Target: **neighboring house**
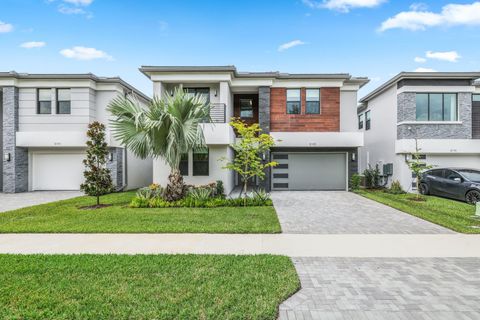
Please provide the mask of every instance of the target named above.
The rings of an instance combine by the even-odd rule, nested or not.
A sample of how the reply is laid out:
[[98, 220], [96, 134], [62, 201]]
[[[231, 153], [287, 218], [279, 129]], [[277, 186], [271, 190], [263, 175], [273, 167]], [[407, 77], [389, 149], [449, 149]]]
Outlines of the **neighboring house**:
[[107, 105], [114, 97], [134, 94], [141, 103], [147, 103], [149, 98], [119, 78], [108, 78], [98, 77], [92, 74], [22, 74], [14, 72], [0, 73], [0, 145], [3, 168], [0, 172], [0, 191], [11, 193], [40, 190], [78, 190], [83, 180], [86, 135], [87, 125], [95, 120], [107, 125], [107, 142], [110, 148], [108, 166], [111, 170], [114, 183], [118, 189], [129, 189], [144, 186], [152, 181], [152, 159], [142, 160], [135, 157], [112, 138], [108, 129], [109, 116], [106, 110]]
[[393, 180], [398, 180], [405, 190], [413, 191], [415, 179], [406, 162], [415, 150], [415, 139], [417, 140], [422, 159], [429, 164], [441, 167], [464, 167], [480, 169], [480, 79], [480, 72], [452, 72], [412, 73], [402, 72], [379, 87], [360, 100], [358, 111], [359, 132], [364, 132], [365, 146], [360, 149], [360, 172], [370, 165], [374, 167], [377, 163], [385, 175], [390, 174], [388, 180], [389, 185]]
[[[188, 184], [204, 184], [222, 179], [227, 193], [240, 183], [239, 178], [233, 172], [223, 169], [225, 163], [221, 159], [233, 159], [234, 153], [230, 146], [235, 140], [235, 135], [228, 123], [232, 117], [238, 117], [249, 123], [259, 123], [264, 132], [269, 133], [277, 142], [271, 153], [263, 155], [266, 161], [270, 159], [279, 162], [278, 166], [268, 171], [264, 181], [251, 181], [268, 190], [347, 190], [350, 175], [357, 172], [357, 148], [363, 145], [363, 133], [357, 131], [356, 113], [357, 101], [357, 91], [369, 80], [365, 78], [356, 78], [346, 74], [290, 74], [275, 72], [238, 72], [234, 66], [193, 67], [183, 66], [144, 66], [139, 69], [152, 80], [155, 96], [171, 95], [176, 88], [181, 88], [189, 93], [205, 95], [212, 105], [211, 117], [213, 122], [202, 124], [208, 150], [191, 150], [181, 163], [181, 171]], [[163, 185], [167, 183], [169, 168], [161, 159], [154, 159], [153, 181]]]

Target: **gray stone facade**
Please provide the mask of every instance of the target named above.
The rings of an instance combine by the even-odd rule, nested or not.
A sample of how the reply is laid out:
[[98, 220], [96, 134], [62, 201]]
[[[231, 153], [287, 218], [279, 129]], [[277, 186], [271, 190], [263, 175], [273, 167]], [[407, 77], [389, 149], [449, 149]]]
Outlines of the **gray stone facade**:
[[[270, 133], [270, 87], [259, 87], [259, 123], [260, 127], [263, 131], [263, 133]], [[259, 181], [259, 187], [269, 192], [271, 188], [271, 169], [269, 168], [265, 170], [265, 179]], [[265, 153], [265, 158], [268, 162], [270, 159], [270, 152]]]
[[[28, 191], [28, 152], [27, 148], [22, 148], [16, 147], [16, 133], [18, 130], [19, 120], [19, 90], [15, 87], [3, 87], [3, 151], [2, 155], [3, 167], [3, 192], [9, 193], [22, 192]], [[5, 154], [10, 154], [10, 159], [8, 162], [5, 158]]]
[[113, 156], [111, 162], [109, 158], [109, 161], [107, 163], [107, 167], [110, 171], [112, 179], [113, 184], [118, 192], [120, 190], [124, 187], [123, 178], [123, 166], [124, 168], [123, 159], [124, 159], [123, 154], [123, 149], [121, 148], [110, 148], [110, 152]]
[[[460, 124], [401, 124], [397, 126], [397, 139], [411, 139], [415, 138], [422, 139], [472, 139], [472, 100], [471, 93], [460, 92], [458, 96], [459, 120]], [[414, 122], [416, 119], [416, 100], [414, 92], [404, 92], [397, 95], [397, 120], [399, 123], [404, 122]]]

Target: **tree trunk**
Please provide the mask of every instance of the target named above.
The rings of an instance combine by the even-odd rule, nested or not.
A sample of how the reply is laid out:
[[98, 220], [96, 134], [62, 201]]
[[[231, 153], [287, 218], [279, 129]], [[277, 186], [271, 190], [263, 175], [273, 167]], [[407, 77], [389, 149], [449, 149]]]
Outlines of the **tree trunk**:
[[165, 197], [167, 201], [176, 201], [181, 199], [185, 196], [186, 188], [186, 187], [184, 183], [183, 177], [178, 169], [173, 169], [170, 174], [168, 178], [169, 182], [166, 188], [165, 193]]
[[245, 195], [244, 200], [244, 206], [246, 206], [247, 198], [247, 191], [248, 183], [248, 179], [245, 179], [244, 182], [244, 191]]
[[98, 207], [100, 204], [100, 196], [96, 196], [96, 203]]

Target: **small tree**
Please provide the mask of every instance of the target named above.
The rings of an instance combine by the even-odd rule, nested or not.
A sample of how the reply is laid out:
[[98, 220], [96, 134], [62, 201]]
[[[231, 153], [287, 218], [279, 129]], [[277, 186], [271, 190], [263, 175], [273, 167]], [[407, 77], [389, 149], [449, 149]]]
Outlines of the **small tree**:
[[420, 198], [420, 185], [421, 173], [425, 170], [427, 170], [433, 167], [433, 166], [425, 164], [425, 163], [421, 161], [420, 156], [420, 150], [421, 150], [418, 146], [418, 142], [416, 138], [415, 140], [415, 151], [412, 155], [412, 160], [407, 160], [407, 164], [412, 172], [416, 175], [416, 187], [417, 191], [416, 198], [418, 201]]
[[87, 147], [87, 157], [83, 161], [86, 168], [84, 172], [85, 182], [80, 187], [83, 192], [87, 195], [96, 197], [96, 205], [100, 206], [100, 196], [107, 194], [113, 191], [113, 185], [110, 170], [106, 168], [106, 164], [109, 152], [105, 138], [105, 126], [96, 121], [88, 125], [87, 138], [88, 136]]
[[224, 168], [233, 170], [239, 174], [243, 181], [243, 191], [246, 196], [247, 192], [248, 180], [254, 177], [259, 177], [262, 181], [265, 177], [265, 173], [264, 170], [269, 167], [273, 167], [277, 165], [277, 162], [268, 162], [262, 160], [262, 155], [274, 146], [274, 139], [268, 134], [262, 133], [258, 123], [249, 125], [238, 119], [233, 119], [230, 124], [241, 138], [236, 143], [231, 145], [236, 154], [233, 161], [227, 163]]

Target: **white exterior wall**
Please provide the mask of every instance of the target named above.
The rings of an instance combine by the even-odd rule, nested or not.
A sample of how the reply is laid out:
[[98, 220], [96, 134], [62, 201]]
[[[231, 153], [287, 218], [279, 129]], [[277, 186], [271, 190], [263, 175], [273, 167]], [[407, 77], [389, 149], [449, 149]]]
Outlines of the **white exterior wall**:
[[[220, 159], [227, 158], [231, 159], [233, 156], [233, 152], [229, 146], [209, 146], [209, 176], [193, 176], [193, 161], [192, 152], [189, 153], [189, 175], [184, 176], [184, 180], [186, 184], [199, 185], [207, 184], [218, 180], [222, 180], [224, 184], [225, 193], [229, 194], [232, 190], [234, 186], [234, 174], [232, 171], [222, 168], [226, 163]], [[170, 168], [162, 159], [158, 158], [153, 160], [153, 182], [165, 187], [168, 183], [168, 176], [170, 172]]]
[[340, 91], [340, 131], [350, 132], [354, 132], [358, 130], [357, 117], [357, 91]]

